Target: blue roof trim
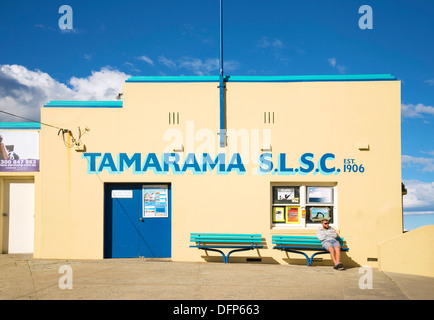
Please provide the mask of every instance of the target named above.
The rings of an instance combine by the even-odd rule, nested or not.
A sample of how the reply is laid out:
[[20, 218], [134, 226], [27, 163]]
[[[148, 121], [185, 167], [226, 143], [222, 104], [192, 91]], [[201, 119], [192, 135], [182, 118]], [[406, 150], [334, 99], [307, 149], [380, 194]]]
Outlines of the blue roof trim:
[[229, 82], [301, 82], [342, 81], [385, 81], [396, 80], [396, 78], [389, 74], [363, 74], [361, 75], [323, 75], [283, 76], [266, 76], [262, 77], [238, 76], [229, 76]]
[[125, 81], [131, 83], [137, 82], [139, 83], [148, 82], [161, 82], [165, 83], [176, 82], [219, 82], [219, 76], [132, 76]]
[[123, 106], [123, 102], [121, 101], [50, 101], [43, 107], [53, 107], [74, 108], [122, 108]]
[[41, 124], [36, 122], [0, 122], [0, 129], [9, 129], [28, 130], [40, 130], [41, 128]]
[[[225, 76], [225, 81], [228, 82], [316, 82], [339, 81], [385, 81], [398, 80], [392, 74], [361, 74], [359, 75], [312, 75], [290, 76]], [[127, 83], [177, 83], [200, 82], [219, 82], [219, 76], [133, 76], [126, 80]]]

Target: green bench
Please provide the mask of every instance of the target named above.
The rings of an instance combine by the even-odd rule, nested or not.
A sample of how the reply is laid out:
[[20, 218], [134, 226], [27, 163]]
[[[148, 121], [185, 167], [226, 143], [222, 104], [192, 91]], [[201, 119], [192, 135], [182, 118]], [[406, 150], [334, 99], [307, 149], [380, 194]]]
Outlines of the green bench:
[[[307, 261], [307, 266], [312, 266], [314, 256], [321, 254], [325, 254], [329, 253], [322, 245], [318, 238], [313, 236], [298, 236], [276, 235], [272, 235], [272, 242], [275, 246], [272, 248], [274, 249], [301, 254], [305, 256]], [[347, 251], [350, 249], [345, 246], [343, 238], [337, 238], [341, 245], [341, 251]], [[307, 251], [305, 250], [318, 251], [310, 257], [302, 251]]]
[[[204, 250], [214, 251], [222, 254], [224, 263], [228, 263], [230, 254], [235, 252], [251, 250], [263, 247], [262, 242], [262, 238], [261, 234], [231, 234], [209, 233], [191, 233], [190, 237], [190, 241], [197, 244], [189, 246], [192, 248], [198, 248]], [[233, 249], [226, 255], [222, 250], [224, 249]]]

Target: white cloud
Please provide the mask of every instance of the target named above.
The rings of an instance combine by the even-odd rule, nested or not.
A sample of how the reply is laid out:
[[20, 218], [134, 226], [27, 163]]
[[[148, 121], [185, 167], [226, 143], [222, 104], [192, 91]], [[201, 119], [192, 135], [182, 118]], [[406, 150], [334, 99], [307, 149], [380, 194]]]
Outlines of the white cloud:
[[208, 75], [212, 73], [213, 71], [217, 71], [219, 67], [219, 59], [207, 59], [203, 61], [202, 60], [202, 59], [197, 58], [185, 57], [181, 59], [180, 58], [178, 65], [178, 67], [192, 71], [194, 74], [199, 75]]
[[[23, 66], [17, 65], [0, 65], [0, 110], [38, 121], [40, 120], [40, 109], [43, 105], [52, 100], [114, 100], [117, 94], [122, 91], [122, 85], [129, 75], [106, 66], [99, 71], [93, 71], [90, 76], [82, 78], [72, 77], [69, 81], [68, 85], [60, 82], [54, 79], [48, 74], [39, 70], [32, 71]], [[18, 118], [10, 116], [0, 113], [0, 121], [20, 121]]]
[[76, 28], [68, 29], [63, 29], [59, 28], [60, 32], [60, 33], [65, 34], [78, 34], [82, 32]]
[[226, 60], [228, 61], [224, 61], [224, 68], [225, 72], [229, 72], [237, 70], [240, 66], [240, 63], [238, 61], [234, 60]]
[[137, 57], [137, 59], [145, 62], [153, 66], [154, 66], [154, 63], [152, 59], [147, 56], [143, 55], [144, 56]]
[[403, 198], [403, 202], [404, 210], [407, 214], [411, 212], [416, 213], [432, 213], [434, 210], [434, 182], [424, 182], [417, 180], [403, 180], [407, 190], [407, 194]]
[[[193, 74], [201, 76], [203, 75], [218, 74], [219, 64], [219, 59], [215, 58], [210, 58], [203, 60], [199, 58], [189, 57], [183, 57], [179, 59], [175, 60], [170, 59], [162, 55], [158, 57], [158, 61], [165, 66], [170, 69], [175, 70], [187, 70], [192, 72]], [[232, 71], [236, 70], [239, 66], [238, 62], [233, 60], [229, 60], [224, 62], [224, 67], [226, 71]]]
[[423, 215], [425, 214], [429, 215], [434, 214], [434, 211], [412, 211], [408, 212], [408, 211], [403, 213], [406, 215]]
[[122, 91], [122, 85], [129, 76], [122, 72], [106, 67], [98, 71], [92, 71], [92, 73], [89, 77], [83, 78], [72, 77], [69, 82], [72, 87], [72, 95], [76, 97], [74, 100], [114, 100], [118, 93]]
[[128, 62], [124, 62], [124, 66], [125, 65], [132, 71], [136, 72], [140, 72], [141, 70], [137, 68], [136, 67], [133, 63], [126, 61]]
[[257, 47], [261, 48], [262, 49], [267, 49], [267, 51], [271, 51], [271, 52], [275, 59], [287, 65], [291, 60], [289, 57], [284, 54], [282, 54], [282, 50], [285, 46], [284, 42], [281, 40], [276, 38], [272, 39], [267, 37], [262, 37], [257, 43]]
[[346, 67], [342, 65], [338, 64], [336, 58], [333, 57], [328, 59], [329, 64], [332, 68], [336, 68], [340, 74], [344, 74], [346, 71]]
[[261, 48], [265, 48], [280, 49], [284, 47], [284, 43], [280, 39], [274, 38], [276, 39], [271, 39], [267, 37], [263, 37], [258, 41], [257, 46]]
[[173, 60], [169, 59], [164, 56], [159, 56], [158, 59], [159, 62], [167, 67], [171, 69], [175, 69], [177, 68], [176, 64]]
[[432, 151], [421, 151], [421, 153], [428, 154], [434, 156], [434, 150], [430, 150]]
[[330, 66], [335, 67], [336, 65], [336, 59], [334, 58], [329, 58], [328, 61]]
[[403, 167], [408, 166], [413, 166], [422, 167], [422, 171], [425, 172], [434, 172], [434, 158], [418, 157], [411, 156], [407, 155], [402, 155], [401, 160]]
[[425, 80], [424, 82], [431, 86], [434, 86], [434, 79], [427, 79], [429, 80]]
[[402, 103], [401, 106], [401, 112], [403, 117], [412, 118], [420, 118], [424, 116], [425, 115], [434, 115], [434, 107], [430, 106], [424, 106], [426, 105], [420, 103], [416, 105], [410, 104], [406, 104]]

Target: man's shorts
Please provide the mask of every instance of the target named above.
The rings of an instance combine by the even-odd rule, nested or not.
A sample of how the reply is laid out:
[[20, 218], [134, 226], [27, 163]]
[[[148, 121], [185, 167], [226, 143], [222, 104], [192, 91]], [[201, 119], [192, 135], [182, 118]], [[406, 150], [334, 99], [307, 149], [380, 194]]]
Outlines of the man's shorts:
[[340, 247], [340, 242], [335, 239], [329, 239], [331, 240], [327, 240], [322, 243], [323, 247], [328, 250], [329, 247], [335, 247], [333, 248]]

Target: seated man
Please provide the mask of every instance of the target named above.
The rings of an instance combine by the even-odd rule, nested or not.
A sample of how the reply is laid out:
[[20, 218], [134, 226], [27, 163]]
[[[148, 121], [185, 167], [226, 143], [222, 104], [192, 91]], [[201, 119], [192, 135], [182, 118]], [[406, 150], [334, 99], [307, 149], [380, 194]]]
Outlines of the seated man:
[[334, 269], [339, 270], [344, 270], [343, 265], [340, 261], [340, 253], [341, 249], [339, 241], [336, 240], [337, 236], [336, 232], [333, 228], [329, 226], [329, 221], [326, 219], [321, 220], [322, 226], [317, 232], [317, 237], [321, 242], [323, 247], [330, 252], [331, 258], [334, 264]]

